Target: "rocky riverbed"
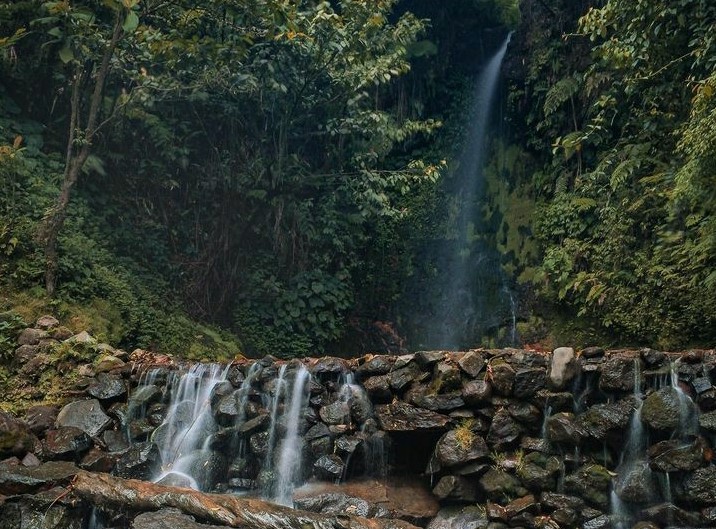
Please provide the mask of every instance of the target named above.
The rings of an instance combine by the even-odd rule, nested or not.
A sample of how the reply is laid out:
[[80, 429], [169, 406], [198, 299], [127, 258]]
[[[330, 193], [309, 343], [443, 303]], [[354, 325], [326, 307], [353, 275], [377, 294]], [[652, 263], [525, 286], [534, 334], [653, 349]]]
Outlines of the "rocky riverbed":
[[[343, 516], [439, 529], [476, 528], [615, 528], [716, 527], [716, 467], [711, 464], [716, 430], [716, 388], [710, 383], [716, 370], [715, 351], [668, 353], [649, 349], [609, 351], [594, 347], [578, 351], [565, 347], [548, 352], [518, 350], [426, 351], [401, 356], [369, 355], [352, 360], [327, 357], [285, 361], [269, 357], [258, 360], [238, 359], [226, 366], [196, 366], [138, 349], [130, 354], [98, 342], [86, 333], [70, 336], [53, 317], [45, 317], [20, 334], [4, 398], [12, 400], [0, 414], [0, 528], [206, 528], [230, 526], [184, 506], [181, 486], [235, 498], [261, 498], [286, 504], [319, 517], [306, 524], [365, 524]], [[146, 504], [103, 495], [106, 505], [71, 485], [79, 471], [85, 476], [111, 474], [117, 487], [134, 486], [126, 479], [157, 482], [171, 502]]]

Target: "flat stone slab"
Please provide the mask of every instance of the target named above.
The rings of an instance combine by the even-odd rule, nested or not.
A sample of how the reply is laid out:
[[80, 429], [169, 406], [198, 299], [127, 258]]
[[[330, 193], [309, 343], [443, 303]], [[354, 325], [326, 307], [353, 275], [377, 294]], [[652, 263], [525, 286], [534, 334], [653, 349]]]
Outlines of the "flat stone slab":
[[381, 428], [386, 431], [405, 431], [428, 430], [444, 430], [450, 421], [449, 417], [432, 411], [416, 407], [403, 402], [396, 402], [391, 404], [376, 406], [376, 414]]
[[33, 467], [27, 467], [20, 465], [14, 465], [0, 464], [0, 494], [7, 495], [30, 493], [44, 486], [67, 482], [78, 472], [78, 468], [72, 463], [63, 461], [52, 461]]
[[111, 425], [112, 421], [110, 417], [106, 415], [99, 401], [95, 399], [78, 401], [66, 405], [60, 412], [56, 420], [56, 425], [58, 428], [71, 426], [78, 428], [86, 433], [91, 437], [97, 437], [106, 429]]

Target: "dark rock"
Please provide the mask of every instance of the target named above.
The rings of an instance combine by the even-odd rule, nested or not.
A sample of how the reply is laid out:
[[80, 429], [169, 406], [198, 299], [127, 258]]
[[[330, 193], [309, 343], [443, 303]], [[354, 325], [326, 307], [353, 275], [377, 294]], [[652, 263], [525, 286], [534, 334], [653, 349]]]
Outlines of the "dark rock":
[[162, 393], [159, 387], [152, 384], [138, 387], [131, 395], [129, 399], [129, 406], [131, 407], [140, 408], [145, 407], [152, 403], [157, 402], [161, 397]]
[[231, 394], [219, 397], [215, 405], [212, 409], [215, 418], [218, 424], [222, 426], [230, 426], [236, 423], [242, 412], [240, 408], [236, 393], [232, 392]]
[[342, 476], [344, 469], [344, 462], [338, 455], [332, 454], [334, 455], [326, 455], [319, 457], [317, 461], [314, 464], [315, 473], [320, 477], [331, 479], [336, 479]]
[[[48, 430], [54, 427], [57, 419], [57, 409], [53, 406], [34, 406], [25, 412], [25, 423], [35, 435], [42, 435]], [[0, 415], [0, 424], [2, 424], [2, 419]], [[2, 428], [0, 425], [0, 432]]]
[[221, 453], [215, 451], [203, 450], [196, 450], [189, 453], [190, 466], [189, 464], [188, 474], [195, 477], [200, 490], [208, 490], [216, 483], [225, 478], [229, 464], [225, 456]]
[[583, 509], [584, 505], [584, 501], [579, 497], [562, 494], [549, 491], [546, 491], [541, 494], [540, 499], [541, 504], [547, 508], [556, 509], [561, 507], [565, 507], [579, 511]]
[[615, 489], [617, 495], [624, 501], [638, 503], [646, 503], [653, 500], [654, 491], [656, 486], [655, 479], [651, 470], [645, 461], [638, 461], [623, 465], [618, 470]]
[[270, 422], [270, 418], [269, 414], [261, 414], [245, 422], [238, 427], [238, 433], [243, 436], [247, 437], [252, 435], [258, 431], [264, 429], [268, 426]]
[[323, 422], [330, 425], [346, 424], [350, 418], [350, 408], [347, 402], [338, 401], [323, 407], [319, 410], [319, 414]]
[[372, 376], [365, 380], [363, 386], [373, 403], [389, 403], [392, 399], [392, 393], [390, 387], [389, 377], [386, 375]]
[[349, 367], [345, 360], [333, 357], [323, 357], [317, 361], [311, 370], [312, 373], [317, 375], [332, 374], [341, 374], [349, 371]]
[[333, 443], [331, 437], [320, 437], [307, 441], [309, 450], [313, 457], [317, 459], [323, 456], [329, 455], [334, 452]]
[[546, 370], [543, 368], [521, 368], [516, 371], [514, 377], [512, 393], [516, 398], [526, 398], [531, 397], [544, 388], [546, 381]]
[[406, 366], [411, 363], [415, 360], [415, 354], [403, 354], [405, 355], [400, 355], [396, 357], [394, 362], [393, 369], [398, 369]]
[[465, 383], [462, 390], [462, 397], [466, 404], [473, 406], [489, 402], [492, 395], [492, 388], [489, 382], [484, 380], [476, 380]]
[[458, 361], [458, 365], [469, 377], [475, 378], [485, 366], [485, 361], [483, 355], [475, 351], [467, 351]]
[[487, 437], [487, 441], [489, 445], [499, 449], [511, 444], [517, 441], [522, 431], [520, 426], [510, 415], [506, 410], [499, 410], [493, 418]]
[[515, 371], [513, 367], [502, 359], [498, 359], [488, 364], [488, 370], [489, 380], [494, 390], [499, 394], [505, 396], [511, 396], [515, 375]]
[[578, 527], [580, 518], [578, 511], [565, 507], [560, 507], [550, 514], [549, 518], [558, 524], [558, 527]]
[[10, 414], [0, 410], [0, 457], [12, 455], [17, 455], [22, 456], [27, 452], [32, 450], [36, 442], [36, 438], [24, 423], [15, 418]]
[[125, 366], [125, 362], [117, 357], [113, 355], [109, 354], [105, 354], [100, 357], [94, 364], [94, 368], [97, 373], [105, 373], [121, 369]]
[[438, 441], [435, 448], [435, 455], [439, 464], [443, 467], [452, 467], [459, 466], [488, 457], [489, 451], [484, 439], [470, 430], [469, 428], [463, 427], [446, 432]]
[[358, 437], [354, 436], [342, 436], [335, 440], [335, 447], [338, 452], [342, 454], [348, 455], [354, 453], [359, 446], [363, 443], [363, 440]]
[[48, 431], [44, 443], [44, 448], [50, 454], [53, 459], [75, 459], [92, 446], [92, 441], [88, 435], [84, 431], [72, 426], [68, 426], [54, 430]]
[[609, 490], [611, 482], [611, 476], [608, 470], [601, 465], [593, 464], [589, 464], [579, 468], [579, 469], [565, 478], [565, 492], [575, 494], [589, 502], [601, 508], [606, 508], [609, 504]]
[[431, 520], [426, 529], [486, 529], [489, 523], [485, 511], [477, 506], [465, 506], [463, 507], [453, 506], [441, 508], [436, 517]]
[[[602, 365], [601, 374], [599, 384], [601, 390], [606, 392], [615, 391], [621, 391], [625, 392], [634, 390], [635, 371], [637, 364], [641, 364], [641, 359], [635, 356], [622, 356], [616, 355], [608, 358]], [[639, 367], [640, 372], [643, 369]]]
[[29, 362], [38, 354], [40, 349], [39, 345], [22, 345], [15, 349], [13, 357], [14, 364], [18, 366], [23, 366]]
[[123, 452], [129, 448], [129, 444], [125, 432], [116, 430], [106, 430], [102, 435], [102, 440], [110, 453], [118, 453]]
[[114, 400], [124, 396], [127, 392], [124, 382], [118, 377], [110, 375], [104, 373], [100, 373], [92, 384], [88, 387], [87, 392], [90, 395], [102, 401]]
[[8, 465], [0, 463], [0, 495], [9, 495], [31, 493], [41, 488], [45, 488], [49, 486], [67, 483], [74, 477], [78, 470], [73, 463], [61, 461], [51, 461], [36, 467], [27, 467], [20, 465]]
[[535, 491], [540, 491], [554, 489], [556, 485], [558, 475], [561, 469], [562, 464], [556, 457], [543, 454], [539, 452], [531, 452], [524, 457], [518, 469], [519, 476], [523, 484], [529, 489]]
[[416, 394], [411, 400], [412, 403], [421, 408], [434, 411], [447, 411], [459, 408], [465, 405], [460, 392], [452, 392], [454, 393], [436, 394]]
[[685, 477], [682, 486], [682, 491], [681, 496], [685, 501], [700, 504], [712, 504], [716, 503], [716, 466], [709, 466], [707, 467], [698, 469]]
[[25, 328], [19, 335], [16, 340], [19, 345], [38, 345], [41, 340], [49, 337], [48, 333], [44, 330], [31, 328]]
[[550, 361], [549, 378], [550, 388], [558, 390], [564, 389], [577, 375], [579, 371], [580, 365], [578, 361], [573, 348], [569, 347], [559, 347], [553, 351]]
[[394, 361], [393, 357], [382, 355], [374, 356], [357, 368], [355, 372], [357, 376], [364, 378], [370, 376], [387, 374], [392, 368]]
[[699, 424], [701, 428], [710, 432], [716, 432], [716, 411], [709, 411], [711, 412], [704, 413], [699, 416]]
[[133, 407], [130, 411], [130, 407], [127, 403], [118, 402], [111, 405], [108, 410], [108, 414], [116, 420], [122, 427], [127, 427], [131, 413], [132, 417], [138, 415]]
[[679, 357], [684, 362], [690, 364], [697, 364], [702, 362], [705, 355], [705, 351], [701, 350], [688, 350]]
[[698, 513], [690, 512], [680, 508], [670, 503], [662, 503], [644, 508], [641, 512], [641, 519], [659, 524], [667, 521], [671, 525], [691, 527], [700, 527], [704, 525], [704, 518]]
[[678, 426], [680, 421], [680, 412], [681, 406], [679, 393], [674, 387], [665, 387], [652, 393], [645, 399], [641, 413], [642, 421], [650, 427], [657, 430], [672, 430]]
[[663, 352], [648, 348], [646, 348], [641, 350], [640, 355], [644, 362], [649, 368], [653, 368], [658, 366], [663, 365], [668, 356]]
[[119, 456], [117, 455], [112, 455], [96, 448], [93, 448], [83, 457], [78, 466], [84, 470], [107, 473], [111, 472]]
[[420, 351], [415, 353], [415, 359], [420, 366], [424, 368], [433, 364], [441, 360], [445, 357], [445, 351]]
[[691, 384], [695, 392], [699, 395], [704, 393], [713, 387], [709, 378], [707, 377], [698, 377], [692, 380]]
[[509, 521], [522, 513], [527, 512], [533, 513], [537, 512], [539, 506], [534, 496], [530, 494], [514, 500], [508, 503], [505, 507], [505, 513]]
[[432, 384], [438, 393], [446, 393], [458, 389], [462, 386], [462, 382], [459, 368], [450, 362], [444, 361], [440, 361], [434, 365], [433, 372]]
[[130, 422], [128, 430], [131, 439], [136, 441], [139, 440], [145, 440], [149, 436], [155, 431], [155, 427], [145, 418], [141, 418]]
[[149, 512], [138, 515], [132, 522], [132, 529], [225, 529], [225, 526], [208, 525], [203, 523], [197, 523], [193, 517], [183, 513], [177, 509], [165, 508], [155, 512]]
[[422, 373], [415, 363], [411, 363], [406, 366], [398, 369], [396, 369], [388, 374], [388, 381], [391, 388], [397, 392], [401, 392], [410, 385], [413, 381], [417, 380], [421, 377]]
[[394, 402], [396, 403], [385, 405], [380, 405], [376, 407], [376, 413], [377, 419], [382, 429], [388, 431], [444, 430], [450, 421], [449, 417], [435, 412], [414, 407], [409, 404], [402, 402]]
[[379, 517], [386, 517], [390, 514], [384, 507], [361, 498], [338, 492], [330, 492], [314, 495], [301, 497], [294, 500], [294, 507], [306, 511], [332, 515], [338, 515], [349, 513], [355, 516], [368, 517], [374, 518]]
[[706, 461], [704, 456], [705, 444], [703, 440], [698, 438], [691, 442], [683, 442], [678, 439], [662, 441], [657, 443], [649, 448], [648, 453], [650, 467], [654, 470], [662, 472], [670, 472], [694, 470], [705, 464]]
[[583, 349], [580, 354], [584, 358], [596, 358], [603, 357], [605, 353], [604, 349], [601, 347], [594, 346], [588, 347]]
[[149, 480], [156, 470], [161, 461], [159, 451], [156, 445], [150, 442], [142, 442], [134, 445], [119, 458], [114, 469], [114, 475], [124, 478], [132, 479]]
[[582, 529], [611, 529], [612, 525], [609, 516], [603, 514], [588, 520], [583, 523]]
[[519, 480], [512, 475], [501, 470], [490, 468], [487, 472], [480, 477], [479, 482], [480, 487], [488, 497], [494, 500], [500, 500], [506, 496], [510, 496], [523, 495], [527, 493]]
[[634, 400], [630, 398], [628, 399], [622, 399], [614, 403], [608, 404], [599, 404], [592, 406], [585, 412], [577, 417], [576, 423], [578, 430], [583, 431], [589, 436], [593, 437], [599, 440], [604, 440], [610, 432], [622, 430], [627, 426], [634, 408]]
[[[236, 390], [232, 384], [227, 380], [218, 382], [211, 390], [210, 401], [213, 408], [216, 404], [222, 399], [220, 398], [233, 394]], [[271, 388], [266, 388], [266, 392], [273, 395], [275, 392], [273, 387]], [[277, 379], [274, 379], [273, 382], [277, 382]], [[238, 394], [237, 399], [238, 401]]]
[[166, 419], [167, 414], [167, 410], [165, 406], [159, 403], [151, 405], [147, 411], [147, 419], [150, 424], [156, 427], [162, 424]]
[[308, 430], [304, 436], [305, 440], [309, 441], [323, 437], [330, 437], [330, 432], [328, 428], [325, 424], [319, 422], [313, 426]]
[[699, 406], [701, 410], [706, 411], [711, 411], [716, 410], [716, 388], [712, 388], [705, 391], [699, 395], [697, 401]]
[[270, 434], [265, 431], [252, 435], [249, 440], [249, 445], [252, 453], [260, 457], [263, 457], [267, 455], [269, 449], [268, 445]]
[[95, 399], [79, 401], [68, 404], [62, 408], [57, 417], [56, 422], [56, 426], [60, 428], [71, 426], [81, 429], [91, 437], [97, 437], [106, 429], [111, 425], [112, 421], [110, 417], [106, 415], [99, 401]]
[[542, 416], [540, 409], [526, 401], [514, 401], [509, 404], [507, 410], [512, 417], [522, 424], [529, 426], [533, 426], [538, 424], [541, 422]]
[[575, 418], [574, 413], [564, 412], [554, 414], [547, 419], [546, 428], [547, 437], [551, 443], [563, 443], [573, 445], [579, 443], [581, 437], [575, 423]]
[[507, 348], [497, 354], [508, 353], [505, 358], [509, 363], [523, 367], [527, 367], [531, 368], [538, 367], [542, 367], [546, 368], [548, 364], [548, 355], [540, 352], [519, 349]]
[[474, 503], [477, 499], [477, 490], [473, 481], [461, 476], [448, 475], [442, 477], [433, 489], [433, 493], [438, 499], [443, 500], [459, 501], [469, 503]]
[[373, 407], [367, 393], [361, 388], [353, 391], [349, 401], [350, 410], [350, 414], [353, 420], [358, 424], [363, 424], [373, 416]]
[[243, 383], [245, 379], [245, 375], [241, 370], [240, 366], [236, 365], [232, 365], [229, 369], [227, 376], [227, 380], [234, 388], [239, 389]]

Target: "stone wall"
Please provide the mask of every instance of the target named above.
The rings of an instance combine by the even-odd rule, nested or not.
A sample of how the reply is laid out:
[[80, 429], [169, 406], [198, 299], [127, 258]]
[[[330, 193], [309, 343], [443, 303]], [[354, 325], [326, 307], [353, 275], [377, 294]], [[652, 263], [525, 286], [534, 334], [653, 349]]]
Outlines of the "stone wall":
[[[303, 466], [297, 481], [328, 482], [323, 488], [298, 488], [295, 506], [310, 510], [402, 518], [430, 528], [583, 528], [716, 527], [716, 468], [711, 464], [716, 420], [716, 389], [711, 384], [716, 358], [714, 350], [672, 354], [652, 350], [620, 351], [558, 349], [551, 353], [507, 349], [458, 352], [431, 351], [399, 356], [368, 355], [352, 361], [333, 358], [295, 360], [288, 363], [269, 358], [236, 362], [224, 372], [205, 403], [213, 418], [195, 476], [203, 489], [233, 493], [270, 491], [276, 468], [265, 463], [273, 455], [271, 428], [286, 428], [272, 414], [290, 405], [286, 398], [272, 405], [280, 373], [288, 383], [304, 368], [311, 374], [299, 428]], [[131, 478], [150, 479], [159, 473], [161, 436], [165, 435], [169, 400], [168, 383], [188, 366], [138, 350], [131, 355], [102, 348], [94, 362], [68, 368], [82, 375], [70, 378], [77, 399], [60, 409], [49, 406], [31, 407], [22, 418], [0, 413], [0, 451], [7, 460], [0, 465], [0, 495], [35, 494], [31, 503], [12, 498], [0, 507], [0, 527], [13, 527], [34, 514], [29, 504], [48, 506], [36, 492], [71, 477], [74, 466]], [[56, 527], [84, 527], [88, 512], [60, 511]]]

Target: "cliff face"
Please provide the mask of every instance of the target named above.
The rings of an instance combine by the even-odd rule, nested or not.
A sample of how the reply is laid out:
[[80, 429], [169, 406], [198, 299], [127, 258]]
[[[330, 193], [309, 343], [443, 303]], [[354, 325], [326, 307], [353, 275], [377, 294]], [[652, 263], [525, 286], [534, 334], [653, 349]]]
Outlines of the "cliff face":
[[[651, 523], [647, 527], [716, 527], [716, 472], [711, 464], [713, 435], [716, 430], [716, 391], [711, 382], [716, 363], [714, 350], [668, 353], [652, 350], [557, 349], [550, 353], [511, 349], [458, 352], [428, 351], [401, 356], [369, 355], [351, 361], [330, 357], [289, 361], [240, 359], [229, 365], [187, 364], [139, 350], [129, 354], [91, 344], [86, 335], [59, 342], [63, 348], [97, 352], [61, 362], [66, 384], [55, 392], [63, 405], [30, 406], [20, 418], [3, 411], [0, 423], [0, 450], [6, 459], [0, 466], [0, 493], [5, 495], [1, 527], [28, 527], [61, 493], [78, 469], [214, 492], [256, 496], [318, 513], [347, 512], [369, 517], [394, 518], [435, 529], [446, 527], [630, 527], [638, 521]], [[81, 527], [90, 517], [89, 505], [70, 495], [52, 504], [54, 527]], [[51, 329], [24, 332], [14, 361], [34, 366], [40, 352], [33, 350]], [[118, 516], [124, 527], [143, 509], [129, 502], [124, 508], [108, 507], [104, 517]], [[48, 361], [32, 375], [43, 381], [52, 364]]]

